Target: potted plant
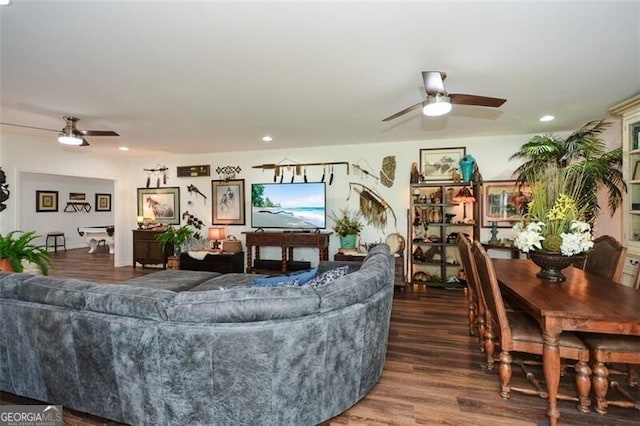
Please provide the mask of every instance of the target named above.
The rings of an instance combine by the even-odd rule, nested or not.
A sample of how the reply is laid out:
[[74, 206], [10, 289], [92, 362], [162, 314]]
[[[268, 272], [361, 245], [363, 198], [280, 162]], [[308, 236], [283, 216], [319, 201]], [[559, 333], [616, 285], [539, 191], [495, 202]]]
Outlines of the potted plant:
[[34, 231], [23, 232], [21, 231], [12, 231], [5, 235], [0, 234], [0, 270], [18, 272], [24, 272], [23, 259], [37, 266], [43, 275], [48, 275], [49, 267], [53, 266], [50, 256], [45, 246], [33, 244], [33, 240], [39, 237]]
[[179, 257], [183, 244], [187, 242], [193, 235], [193, 230], [188, 227], [186, 224], [178, 228], [174, 228], [173, 226], [169, 226], [163, 233], [157, 235], [156, 238], [160, 245], [162, 251], [164, 252], [167, 243], [171, 243], [173, 246], [174, 257]]
[[333, 230], [340, 236], [341, 248], [355, 248], [357, 236], [363, 230], [363, 225], [360, 220], [360, 212], [354, 211], [346, 208], [340, 210], [340, 215], [336, 215], [333, 211], [328, 215], [334, 222]]

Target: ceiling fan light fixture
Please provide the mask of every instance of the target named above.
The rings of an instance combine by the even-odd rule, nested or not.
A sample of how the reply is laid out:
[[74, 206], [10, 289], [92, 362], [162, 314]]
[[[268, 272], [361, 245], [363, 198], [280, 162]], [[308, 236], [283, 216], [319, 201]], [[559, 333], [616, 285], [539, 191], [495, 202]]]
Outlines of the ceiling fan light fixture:
[[84, 142], [83, 138], [77, 136], [73, 134], [60, 133], [58, 137], [58, 142], [62, 144], [69, 145], [79, 146], [83, 144]]
[[451, 111], [452, 107], [449, 96], [437, 94], [439, 95], [428, 95], [423, 108], [423, 114], [427, 116], [439, 116], [444, 115]]

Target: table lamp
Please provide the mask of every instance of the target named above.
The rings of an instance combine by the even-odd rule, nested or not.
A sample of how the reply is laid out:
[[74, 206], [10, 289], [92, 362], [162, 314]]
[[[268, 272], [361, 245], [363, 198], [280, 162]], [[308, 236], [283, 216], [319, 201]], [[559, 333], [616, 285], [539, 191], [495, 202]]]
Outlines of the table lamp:
[[142, 216], [137, 216], [137, 219], [138, 229], [142, 229], [142, 226], [144, 222], [144, 217]]
[[208, 240], [213, 241], [212, 246], [212, 250], [216, 251], [220, 251], [220, 240], [223, 240], [225, 237], [225, 227], [209, 227], [208, 230]]
[[475, 202], [476, 199], [467, 186], [463, 186], [457, 194], [453, 198], [453, 202], [463, 203], [463, 223], [467, 223], [466, 202]]

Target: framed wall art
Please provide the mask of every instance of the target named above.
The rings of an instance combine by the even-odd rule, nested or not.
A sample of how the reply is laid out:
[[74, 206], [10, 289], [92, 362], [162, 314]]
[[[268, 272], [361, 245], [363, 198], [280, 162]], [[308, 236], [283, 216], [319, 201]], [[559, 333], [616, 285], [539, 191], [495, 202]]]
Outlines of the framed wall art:
[[36, 190], [36, 212], [58, 212], [58, 191]]
[[482, 206], [482, 227], [491, 227], [492, 222], [497, 222], [498, 228], [511, 228], [515, 222], [523, 219], [528, 212], [528, 205], [532, 198], [532, 194], [530, 189], [527, 185], [517, 186], [514, 180], [507, 181], [485, 181], [483, 185]]
[[74, 201], [83, 201], [86, 199], [86, 195], [85, 193], [71, 192], [69, 194], [69, 200]]
[[453, 173], [454, 169], [459, 168], [459, 161], [466, 153], [466, 147], [457, 147], [454, 148], [420, 149], [420, 170], [421, 180], [428, 181], [446, 181], [453, 180]]
[[244, 179], [237, 179], [235, 180], [212, 180], [212, 224], [217, 225], [245, 225], [245, 206]]
[[210, 165], [194, 165], [192, 166], [177, 166], [177, 177], [206, 177], [210, 176]]
[[95, 212], [107, 212], [111, 211], [111, 194], [95, 193]]
[[137, 188], [137, 216], [143, 217], [145, 221], [152, 223], [160, 223], [172, 225], [180, 225], [180, 187], [164, 187], [162, 188]]

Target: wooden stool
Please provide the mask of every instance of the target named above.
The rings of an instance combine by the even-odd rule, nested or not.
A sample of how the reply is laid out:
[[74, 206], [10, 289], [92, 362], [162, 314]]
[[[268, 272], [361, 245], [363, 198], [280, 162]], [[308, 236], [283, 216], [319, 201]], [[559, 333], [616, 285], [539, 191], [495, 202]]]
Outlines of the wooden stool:
[[[58, 231], [54, 231], [47, 233], [46, 237], [45, 246], [47, 250], [51, 244], [49, 244], [50, 238], [53, 238], [53, 244], [50, 246], [54, 248], [54, 252], [57, 252], [57, 248], [59, 247], [63, 247], [66, 252], [66, 240], [64, 232]], [[58, 244], [58, 237], [62, 238], [62, 244]]]

